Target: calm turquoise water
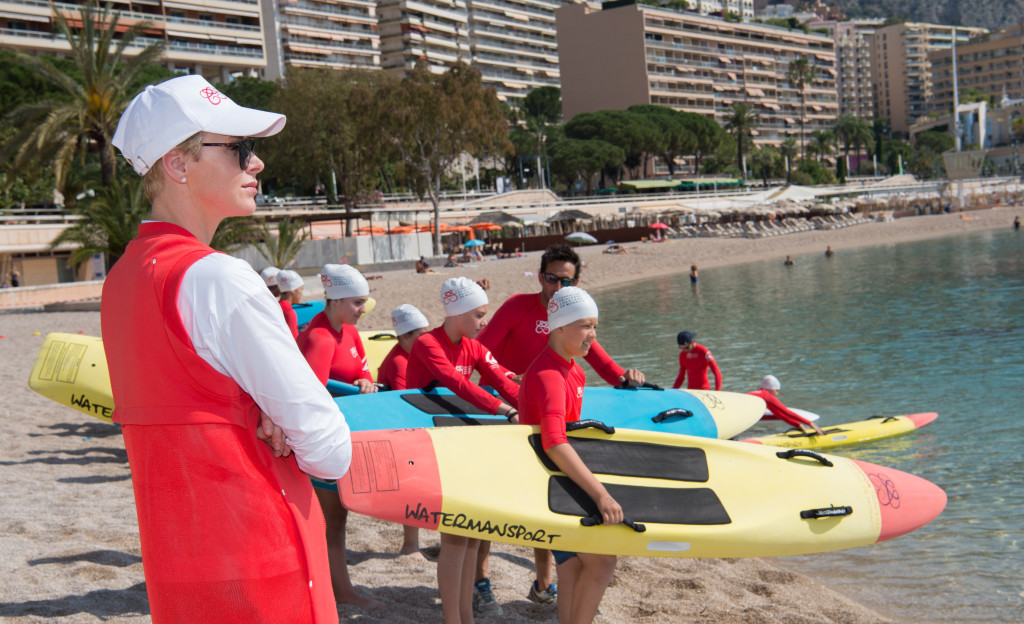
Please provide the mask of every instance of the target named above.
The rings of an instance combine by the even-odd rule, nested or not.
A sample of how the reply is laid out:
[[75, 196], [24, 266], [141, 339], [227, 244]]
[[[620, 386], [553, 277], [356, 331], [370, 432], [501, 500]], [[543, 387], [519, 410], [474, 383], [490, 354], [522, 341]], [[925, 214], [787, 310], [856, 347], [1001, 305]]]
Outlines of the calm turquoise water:
[[[844, 252], [830, 259], [819, 256], [797, 257], [795, 267], [783, 267], [781, 260], [701, 271], [702, 283], [692, 288], [685, 276], [652, 280], [594, 294], [601, 310], [600, 341], [623, 365], [642, 368], [653, 381], [670, 385], [677, 372], [676, 332], [685, 329], [698, 332], [698, 341], [712, 350], [723, 372], [725, 391], [755, 390], [763, 374], [772, 373], [781, 380], [783, 402], [819, 413], [824, 424], [835, 424], [875, 415], [936, 411], [940, 419], [923, 430], [887, 441], [835, 450], [839, 454], [904, 470], [935, 482], [948, 493], [949, 503], [938, 519], [915, 533], [872, 547], [778, 560], [901, 622], [1024, 622], [1024, 461], [1021, 449], [1024, 431], [1024, 234], [1007, 230]], [[764, 423], [756, 431], [781, 430], [782, 425]]]

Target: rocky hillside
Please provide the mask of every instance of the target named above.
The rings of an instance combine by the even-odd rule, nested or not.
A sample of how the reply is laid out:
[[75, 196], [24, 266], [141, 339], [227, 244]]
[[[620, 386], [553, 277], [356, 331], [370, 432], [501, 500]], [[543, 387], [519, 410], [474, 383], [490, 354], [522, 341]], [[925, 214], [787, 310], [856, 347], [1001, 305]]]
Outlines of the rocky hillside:
[[861, 17], [893, 17], [906, 20], [945, 24], [985, 27], [994, 30], [1006, 28], [1020, 24], [1024, 19], [1024, 0], [834, 0], [830, 1], [826, 0], [828, 4], [837, 4], [847, 16], [852, 18]]

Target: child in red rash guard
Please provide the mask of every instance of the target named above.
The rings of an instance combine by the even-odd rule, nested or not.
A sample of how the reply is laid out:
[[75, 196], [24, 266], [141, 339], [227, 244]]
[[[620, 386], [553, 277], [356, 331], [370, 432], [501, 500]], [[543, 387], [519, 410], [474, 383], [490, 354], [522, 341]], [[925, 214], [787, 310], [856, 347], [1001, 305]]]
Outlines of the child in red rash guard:
[[710, 383], [708, 377], [709, 367], [715, 376], [715, 390], [720, 391], [722, 387], [722, 378], [719, 368], [710, 351], [702, 345], [695, 343], [695, 332], [683, 331], [677, 335], [677, 342], [680, 348], [679, 363], [680, 367], [678, 376], [672, 386], [675, 390], [680, 387], [689, 375], [687, 389], [710, 390]]
[[278, 287], [280, 291], [280, 303], [286, 322], [293, 337], [297, 339], [298, 333], [297, 316], [293, 308], [293, 304], [301, 303], [304, 283], [303, 279], [297, 272], [289, 270], [283, 270], [278, 273]]
[[[586, 375], [573, 358], [584, 357], [596, 339], [598, 309], [592, 298], [584, 290], [566, 286], [554, 294], [548, 306], [548, 322], [550, 329], [548, 346], [536, 359], [524, 375], [521, 396], [521, 424], [540, 425], [542, 446], [554, 463], [595, 501], [605, 524], [616, 524], [623, 520], [622, 509], [582, 461], [566, 439], [566, 423], [579, 420]], [[616, 563], [616, 556], [554, 551], [559, 583], [558, 612], [560, 622], [577, 624], [592, 622], [604, 593], [613, 576]]]
[[[510, 375], [475, 338], [484, 326], [488, 303], [487, 295], [479, 285], [465, 277], [446, 279], [440, 291], [446, 318], [441, 326], [419, 337], [412, 348], [407, 369], [407, 383], [409, 387], [422, 387], [436, 380], [459, 396], [491, 414], [506, 416], [511, 421], [516, 422], [519, 386], [509, 379]], [[473, 618], [474, 571], [482, 544], [490, 544], [476, 539], [442, 533], [437, 573], [445, 624], [472, 624]], [[470, 381], [469, 377], [474, 370], [481, 372], [481, 382], [491, 384], [508, 402], [504, 402]], [[492, 615], [501, 615], [500, 607], [494, 600], [488, 584], [484, 608]]]
[[[394, 330], [397, 336], [397, 343], [387, 355], [378, 369], [377, 380], [388, 390], [403, 390], [408, 387], [406, 382], [408, 359], [408, 355], [417, 338], [426, 332], [429, 324], [425, 316], [415, 307], [409, 304], [402, 304], [392, 311], [391, 316]], [[419, 560], [427, 561], [419, 548], [419, 528], [405, 525], [404, 536], [400, 554], [410, 555]]]
[[788, 424], [806, 431], [805, 427], [811, 427], [819, 435], [825, 435], [824, 431], [817, 425], [785, 407], [783, 403], [777, 397], [781, 385], [778, 379], [772, 375], [768, 375], [763, 378], [761, 390], [749, 392], [748, 394], [760, 397], [765, 401], [771, 416], [765, 418], [774, 418], [782, 420]]

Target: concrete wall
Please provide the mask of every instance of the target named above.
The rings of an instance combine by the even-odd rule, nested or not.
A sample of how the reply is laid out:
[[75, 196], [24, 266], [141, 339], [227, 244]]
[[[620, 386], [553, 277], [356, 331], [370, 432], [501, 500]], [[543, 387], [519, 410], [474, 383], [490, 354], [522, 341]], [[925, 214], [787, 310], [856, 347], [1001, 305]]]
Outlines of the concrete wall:
[[[356, 265], [365, 265], [385, 262], [417, 259], [421, 256], [432, 256], [432, 242], [430, 233], [411, 234], [383, 236], [364, 236], [310, 240], [303, 247], [291, 268], [300, 269], [319, 268], [328, 263], [346, 263]], [[252, 246], [248, 246], [231, 254], [245, 260], [258, 271], [271, 262]]]

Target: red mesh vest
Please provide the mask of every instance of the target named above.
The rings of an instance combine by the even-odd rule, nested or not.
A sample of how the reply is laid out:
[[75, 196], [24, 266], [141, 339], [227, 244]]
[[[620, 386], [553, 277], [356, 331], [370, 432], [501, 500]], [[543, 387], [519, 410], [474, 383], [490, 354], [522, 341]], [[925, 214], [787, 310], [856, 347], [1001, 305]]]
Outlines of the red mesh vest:
[[145, 223], [111, 271], [103, 287], [101, 322], [115, 405], [113, 420], [121, 424], [133, 480], [147, 589], [153, 623], [170, 622], [330, 622], [338, 622], [326, 554], [324, 519], [307, 476], [298, 467], [294, 458], [274, 458], [271, 448], [255, 436], [261, 410], [234, 380], [214, 370], [194, 351], [177, 311], [177, 298], [183, 274], [193, 263], [214, 251], [183, 229], [167, 223]]

